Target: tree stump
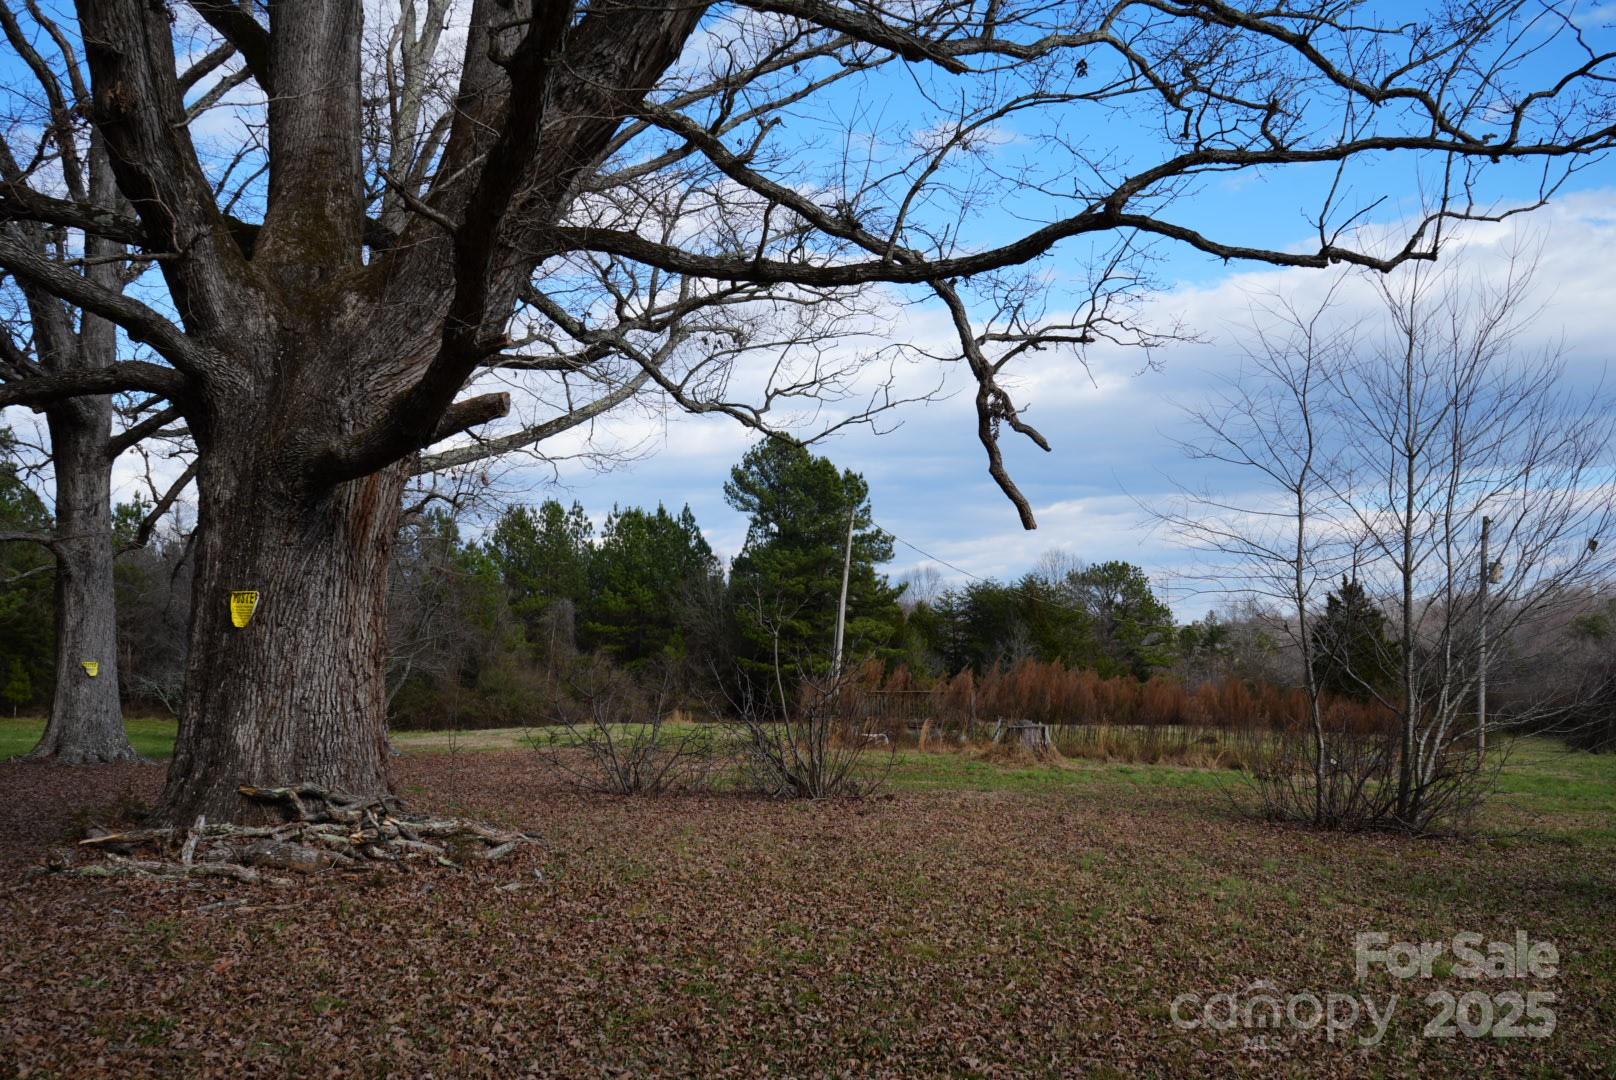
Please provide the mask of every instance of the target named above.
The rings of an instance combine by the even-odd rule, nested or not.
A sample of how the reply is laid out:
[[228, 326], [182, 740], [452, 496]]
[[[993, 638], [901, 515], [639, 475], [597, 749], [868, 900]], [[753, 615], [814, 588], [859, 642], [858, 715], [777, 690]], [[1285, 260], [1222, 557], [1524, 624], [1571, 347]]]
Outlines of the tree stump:
[[1049, 725], [1023, 721], [1013, 721], [1006, 726], [1006, 737], [1012, 744], [1017, 743], [1034, 754], [1047, 754], [1053, 749], [1053, 743]]

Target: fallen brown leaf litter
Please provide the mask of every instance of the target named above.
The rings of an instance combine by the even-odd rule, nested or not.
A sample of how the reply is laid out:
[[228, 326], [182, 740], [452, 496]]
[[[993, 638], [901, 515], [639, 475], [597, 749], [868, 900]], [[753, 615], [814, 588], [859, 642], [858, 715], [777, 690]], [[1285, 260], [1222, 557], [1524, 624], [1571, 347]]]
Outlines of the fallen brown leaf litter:
[[[1601, 1075], [1616, 1057], [1615, 851], [1519, 837], [1508, 845], [1332, 837], [1240, 819], [1221, 792], [1145, 785], [1099, 769], [1092, 785], [1037, 792], [898, 791], [893, 799], [803, 804], [714, 796], [632, 799], [576, 795], [542, 774], [529, 753], [414, 756], [399, 762], [398, 792], [430, 819], [466, 818], [546, 838], [499, 861], [438, 870], [428, 857], [286, 876], [283, 887], [207, 877], [19, 877], [49, 845], [80, 838], [113, 802], [150, 803], [161, 787], [161, 766], [0, 768], [0, 906], [0, 1076], [778, 1076]], [[1517, 928], [1557, 944], [1563, 959], [1552, 1039], [1424, 1039], [1426, 992], [1476, 989], [1454, 981], [1355, 981], [1351, 935], [1365, 929], [1423, 942], [1470, 930], [1507, 941]], [[1401, 993], [1398, 1017], [1380, 1046], [1269, 1031], [1260, 1045], [1232, 1032], [1175, 1030], [1168, 1011], [1176, 993], [1240, 992], [1260, 978], [1282, 991]]]
[[471, 861], [483, 864], [496, 862], [523, 848], [541, 844], [537, 837], [468, 819], [410, 813], [394, 796], [361, 798], [308, 783], [276, 788], [241, 787], [242, 796], [274, 806], [288, 819], [281, 824], [256, 826], [198, 820], [187, 829], [161, 827], [120, 829], [95, 828], [76, 847], [102, 858], [82, 866], [71, 848], [55, 848], [48, 860], [47, 869], [82, 877], [226, 878], [248, 884], [291, 884], [281, 873], [312, 874], [330, 869], [363, 870], [382, 864], [424, 862], [454, 870]]

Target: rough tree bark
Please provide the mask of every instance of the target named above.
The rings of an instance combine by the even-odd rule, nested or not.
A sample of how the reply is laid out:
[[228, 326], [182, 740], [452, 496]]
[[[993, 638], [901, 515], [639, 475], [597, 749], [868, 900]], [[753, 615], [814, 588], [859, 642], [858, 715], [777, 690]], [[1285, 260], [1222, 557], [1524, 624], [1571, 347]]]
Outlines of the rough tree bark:
[[[186, 693], [176, 751], [163, 804], [166, 817], [179, 822], [228, 810], [232, 821], [261, 817], [238, 803], [237, 787], [250, 778], [296, 778], [348, 793], [388, 790], [385, 697], [387, 575], [404, 476], [400, 464], [357, 481], [312, 493], [285, 490], [269, 467], [245, 465], [236, 457], [256, 454], [247, 429], [241, 446], [215, 449], [199, 480], [200, 518], [215, 524], [199, 533]], [[231, 591], [258, 590], [259, 603], [246, 628], [234, 627], [228, 605]]]
[[[26, 759], [76, 765], [130, 761], [139, 758], [128, 739], [121, 712], [114, 588], [114, 546], [111, 513], [111, 464], [107, 456], [111, 411], [110, 398], [98, 396], [72, 400], [52, 407], [47, 414], [55, 473], [56, 523], [53, 546], [56, 558], [56, 680], [50, 717], [42, 737]], [[81, 664], [84, 660], [99, 665], [93, 678]]]
[[[55, 493], [55, 685], [48, 726], [26, 760], [78, 765], [139, 760], [125, 730], [121, 708], [116, 619], [111, 491], [114, 452], [111, 441], [112, 399], [105, 394], [59, 400], [44, 409], [51, 438]], [[75, 333], [69, 311], [57, 299], [38, 289], [30, 289], [27, 301], [45, 370], [66, 374], [110, 369], [116, 361], [116, 327], [110, 320], [85, 312]], [[122, 291], [118, 258], [123, 246], [90, 235], [85, 242], [86, 279], [112, 292]], [[105, 208], [116, 204], [116, 190], [100, 136], [92, 139], [89, 156], [87, 195], [92, 205]], [[98, 666], [93, 677], [82, 664], [87, 661]]]
[[[526, 277], [525, 263], [509, 249], [554, 217], [576, 173], [595, 160], [619, 122], [618, 87], [647, 87], [672, 62], [699, 16], [699, 9], [639, 10], [607, 4], [593, 23], [566, 28], [570, 5], [539, 5], [529, 29], [480, 4], [466, 52], [459, 105], [468, 131], [448, 152], [484, 168], [443, 199], [459, 225], [419, 216], [396, 250], [367, 262], [360, 163], [360, 8], [288, 1], [272, 9], [265, 81], [276, 87], [269, 106], [269, 208], [247, 251], [222, 224], [198, 176], [154, 173], [137, 165], [159, 154], [190, 152], [178, 129], [168, 22], [163, 13], [91, 0], [80, 6], [93, 41], [120, 43], [116, 49], [90, 48], [98, 122], [124, 153], [119, 176], [132, 198], [137, 210], [179, 231], [191, 216], [214, 251], [170, 277], [170, 286], [189, 299], [187, 334], [200, 348], [175, 363], [190, 376], [187, 417], [201, 453], [197, 550], [186, 695], [175, 756], [157, 814], [160, 821], [253, 820], [273, 811], [238, 794], [242, 784], [273, 787], [309, 782], [361, 795], [387, 790], [384, 669], [387, 570], [409, 455], [447, 434], [503, 414], [509, 401], [502, 393], [449, 405], [478, 362], [505, 342], [505, 322]], [[261, 604], [246, 628], [231, 625], [229, 593], [258, 590]], [[121, 88], [145, 80], [164, 109], [133, 113]], [[569, 78], [546, 74], [563, 35], [574, 45]], [[549, 78], [549, 94], [505, 96], [505, 82]], [[620, 47], [624, 34], [646, 44], [630, 53]]]

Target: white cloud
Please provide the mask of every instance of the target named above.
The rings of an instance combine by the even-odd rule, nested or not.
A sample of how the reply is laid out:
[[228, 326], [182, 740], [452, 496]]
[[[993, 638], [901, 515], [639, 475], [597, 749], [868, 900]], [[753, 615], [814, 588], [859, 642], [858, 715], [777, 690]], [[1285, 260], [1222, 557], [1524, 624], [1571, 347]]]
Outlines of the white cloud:
[[[1145, 314], [1180, 318], [1205, 340], [1163, 349], [1160, 370], [1140, 373], [1141, 353], [1125, 348], [1094, 349], [1089, 357], [1093, 380], [1069, 358], [1044, 358], [1017, 376], [1018, 397], [1055, 448], [1048, 456], [1008, 436], [1005, 446], [1012, 471], [1032, 500], [1041, 528], [1030, 534], [1019, 529], [1012, 508], [987, 477], [968, 393], [904, 412], [897, 430], [878, 438], [862, 431], [833, 438], [819, 449], [869, 478], [877, 517], [886, 527], [935, 557], [982, 577], [1019, 575], [1049, 548], [1063, 547], [1089, 560], [1124, 559], [1142, 565], [1162, 583], [1189, 571], [1193, 557], [1151, 526], [1140, 503], [1150, 503], [1200, 475], [1172, 444], [1182, 430], [1179, 406], [1202, 402], [1217, 379], [1238, 369], [1239, 338], [1257, 295], [1282, 291], [1303, 306], [1321, 298], [1332, 282], [1330, 272], [1262, 268], [1232, 273], [1211, 285], [1176, 288], [1151, 299]], [[1537, 215], [1472, 228], [1449, 252], [1485, 274], [1503, 273], [1512, 245], [1525, 237], [1542, 249], [1534, 287], [1545, 306], [1523, 348], [1547, 347], [1563, 340], [1572, 374], [1596, 379], [1616, 342], [1616, 304], [1609, 303], [1609, 252], [1616, 249], [1616, 200], [1608, 189], [1571, 194]], [[599, 478], [563, 467], [563, 481], [591, 510], [615, 502], [690, 502], [717, 546], [732, 554], [744, 533], [740, 519], [721, 504], [720, 485], [749, 439], [728, 420], [674, 416], [654, 457]], [[907, 309], [895, 331], [940, 344], [947, 328], [934, 311]], [[1181, 581], [1174, 590], [1180, 616], [1194, 616], [1217, 602], [1216, 595], [1194, 594]], [[1348, 309], [1373, 310], [1372, 288], [1367, 280], [1342, 294]], [[895, 575], [929, 560], [901, 544], [891, 570]], [[956, 371], [950, 385], [961, 390], [967, 373]]]

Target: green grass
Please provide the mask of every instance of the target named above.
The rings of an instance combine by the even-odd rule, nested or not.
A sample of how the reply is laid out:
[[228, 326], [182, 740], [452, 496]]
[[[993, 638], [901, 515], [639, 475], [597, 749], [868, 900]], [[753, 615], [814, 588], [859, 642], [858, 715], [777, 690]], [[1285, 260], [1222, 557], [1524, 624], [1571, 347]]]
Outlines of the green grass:
[[[1483, 805], [1477, 829], [1490, 842], [1507, 845], [1518, 834], [1529, 834], [1579, 847], [1616, 849], [1616, 755], [1572, 752], [1556, 741], [1532, 738], [1519, 740], [1510, 748], [1495, 791]], [[1113, 763], [1071, 758], [1049, 763], [1007, 763], [988, 760], [968, 752], [927, 752], [899, 750], [888, 784], [893, 790], [1038, 793], [1075, 792], [1101, 800], [1126, 800], [1131, 789], [1179, 789], [1188, 793], [1222, 791], [1234, 797], [1230, 806], [1243, 802], [1245, 775], [1228, 769], [1158, 764]]]
[[1573, 809], [1604, 813], [1616, 820], [1616, 754], [1594, 754], [1569, 750], [1560, 743], [1543, 739], [1523, 739], [1512, 747], [1499, 779], [1498, 792], [1550, 811]]
[[968, 752], [940, 752], [899, 750], [889, 782], [897, 790], [946, 790], [1036, 792], [1091, 788], [1108, 788], [1118, 785], [1211, 788], [1237, 782], [1228, 771], [1161, 765], [1110, 764], [1082, 759], [1067, 759], [1053, 763], [1005, 763], [977, 757]]
[[1616, 848], [1616, 754], [1593, 754], [1568, 750], [1559, 742], [1543, 739], [1523, 739], [1512, 745], [1495, 791], [1482, 808], [1483, 827], [1505, 838], [1512, 832], [1527, 832], [1553, 838], [1578, 847]]
[[[394, 731], [391, 737], [396, 747], [407, 753], [439, 753], [478, 752], [530, 748], [536, 745], [548, 745], [546, 732], [555, 730], [558, 744], [565, 745], [572, 740], [566, 733], [557, 729], [511, 727], [494, 729], [429, 731]], [[126, 729], [137, 751], [150, 758], [166, 758], [172, 755], [177, 726], [173, 719], [134, 718], [126, 720]], [[26, 753], [35, 745], [44, 729], [44, 717], [0, 718], [0, 761]], [[688, 733], [701, 726], [693, 723], [667, 722], [662, 729], [671, 738]], [[618, 734], [625, 733], [629, 725], [615, 725]]]
[[[177, 725], [173, 719], [153, 718], [129, 718], [125, 724], [131, 743], [139, 754], [149, 758], [165, 759], [171, 756]], [[36, 744], [44, 729], [45, 721], [43, 717], [0, 717], [0, 762], [26, 753]]]
[[[1496, 791], [1483, 808], [1481, 831], [1502, 838], [1525, 830], [1579, 846], [1616, 847], [1616, 755], [1575, 752], [1550, 739], [1520, 739], [1509, 748]], [[1241, 775], [1227, 769], [1158, 764], [1130, 764], [1075, 758], [1049, 763], [994, 761], [966, 751], [927, 752], [907, 749], [896, 752], [888, 786], [897, 791], [961, 791], [1025, 793], [1083, 792], [1099, 798], [1123, 797], [1130, 788], [1209, 790], [1239, 790]], [[407, 753], [468, 753], [529, 748], [545, 738], [544, 729], [514, 727], [488, 730], [393, 732], [395, 746]], [[170, 719], [134, 718], [125, 722], [132, 743], [143, 756], [161, 760], [171, 756], [176, 724]], [[41, 717], [0, 718], [0, 761], [29, 751], [45, 726]], [[663, 729], [673, 736], [685, 734], [699, 725], [671, 721]]]
[[[578, 740], [561, 727], [509, 727], [491, 729], [459, 730], [394, 731], [390, 734], [394, 745], [405, 753], [456, 752], [474, 752], [571, 745]], [[691, 722], [669, 720], [662, 724], [664, 737], [677, 739], [711, 727]], [[614, 736], [632, 735], [636, 725], [611, 724]]]

